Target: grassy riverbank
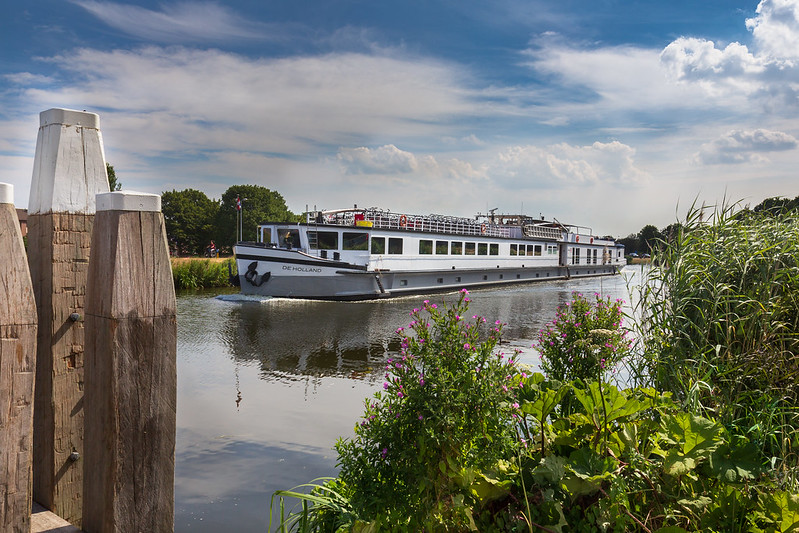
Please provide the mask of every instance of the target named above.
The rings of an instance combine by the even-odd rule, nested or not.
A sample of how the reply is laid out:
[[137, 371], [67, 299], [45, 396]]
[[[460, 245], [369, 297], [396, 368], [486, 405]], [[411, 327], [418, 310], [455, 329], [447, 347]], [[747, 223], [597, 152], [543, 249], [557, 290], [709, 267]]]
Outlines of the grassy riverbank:
[[176, 289], [195, 289], [208, 288], [229, 287], [229, 271], [236, 272], [235, 260], [231, 257], [225, 258], [208, 258], [189, 257], [185, 258], [172, 258], [171, 263], [173, 278]]

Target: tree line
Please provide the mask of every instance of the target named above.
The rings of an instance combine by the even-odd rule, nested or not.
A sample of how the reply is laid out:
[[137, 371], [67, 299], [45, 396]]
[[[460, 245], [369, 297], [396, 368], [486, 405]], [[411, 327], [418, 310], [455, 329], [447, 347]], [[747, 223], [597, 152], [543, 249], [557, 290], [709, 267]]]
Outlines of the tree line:
[[[668, 242], [675, 237], [682, 228], [681, 223], [672, 223], [661, 229], [651, 224], [645, 225], [639, 232], [630, 234], [625, 237], [616, 239], [617, 242], [625, 246], [625, 253], [629, 254], [635, 252], [639, 254], [649, 253], [660, 247], [661, 243]], [[767, 198], [753, 208], [747, 206], [735, 213], [735, 217], [742, 219], [754, 214], [766, 213], [776, 216], [782, 213], [791, 212], [799, 212], [799, 196], [793, 199], [780, 197]]]
[[[266, 221], [283, 222], [298, 222], [300, 217], [289, 210], [283, 197], [277, 192], [258, 185], [235, 185], [228, 188], [219, 200], [210, 198], [203, 192], [195, 189], [175, 190], [162, 192], [162, 207], [170, 249], [178, 255], [202, 255], [213, 240], [217, 249], [227, 250], [238, 240], [240, 227], [242, 232], [242, 240], [255, 242], [257, 225]], [[241, 209], [237, 209], [240, 201]]]

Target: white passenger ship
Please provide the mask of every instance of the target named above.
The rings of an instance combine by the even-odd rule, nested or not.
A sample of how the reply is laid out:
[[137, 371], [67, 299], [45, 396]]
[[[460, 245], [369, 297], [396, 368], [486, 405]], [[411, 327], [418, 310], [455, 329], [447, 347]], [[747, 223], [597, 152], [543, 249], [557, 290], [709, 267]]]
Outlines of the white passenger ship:
[[307, 212], [302, 223], [264, 223], [258, 227], [258, 242], [239, 242], [234, 248], [242, 294], [296, 298], [346, 300], [371, 299], [485, 286], [616, 274], [625, 263], [624, 248], [611, 239], [594, 236], [591, 229], [519, 215], [478, 215], [474, 219], [432, 215], [399, 214], [374, 208]]

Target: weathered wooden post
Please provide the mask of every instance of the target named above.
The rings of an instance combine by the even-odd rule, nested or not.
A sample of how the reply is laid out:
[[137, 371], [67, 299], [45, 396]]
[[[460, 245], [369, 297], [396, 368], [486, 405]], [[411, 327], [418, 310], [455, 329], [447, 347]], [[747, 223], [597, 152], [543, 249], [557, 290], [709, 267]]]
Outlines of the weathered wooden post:
[[33, 442], [33, 402], [36, 347], [36, 307], [23, 242], [13, 201], [13, 185], [0, 182], [0, 292], [0, 531], [11, 533], [29, 533], [32, 497], [32, 475], [31, 470]]
[[174, 462], [176, 419], [176, 303], [163, 217], [160, 211], [160, 196], [128, 192], [114, 192], [97, 195], [97, 212], [93, 232], [86, 309], [86, 327], [85, 452], [83, 529], [88, 533], [164, 532], [173, 530], [174, 506]]
[[95, 212], [95, 194], [109, 191], [98, 114], [62, 109], [51, 109], [41, 112], [30, 195], [28, 227], [29, 261], [38, 315], [38, 343], [35, 394], [33, 486], [35, 500], [76, 526], [81, 524], [82, 466], [79, 460], [83, 453], [84, 326], [82, 322], [92, 226]]

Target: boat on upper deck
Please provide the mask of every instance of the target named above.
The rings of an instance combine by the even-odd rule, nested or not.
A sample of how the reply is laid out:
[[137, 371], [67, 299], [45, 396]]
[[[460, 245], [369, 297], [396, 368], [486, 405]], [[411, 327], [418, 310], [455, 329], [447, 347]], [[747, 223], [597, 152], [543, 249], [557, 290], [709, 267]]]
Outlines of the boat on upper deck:
[[306, 212], [301, 223], [264, 223], [258, 226], [258, 242], [239, 242], [234, 246], [240, 287], [243, 294], [312, 299], [356, 300], [453, 290], [483, 286], [616, 274], [625, 263], [624, 248], [609, 237], [595, 236], [591, 229], [522, 215], [479, 214], [473, 218], [397, 213], [375, 208], [355, 208]]

